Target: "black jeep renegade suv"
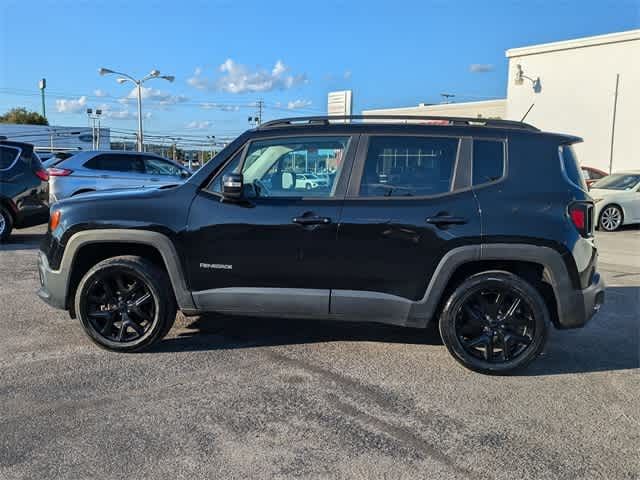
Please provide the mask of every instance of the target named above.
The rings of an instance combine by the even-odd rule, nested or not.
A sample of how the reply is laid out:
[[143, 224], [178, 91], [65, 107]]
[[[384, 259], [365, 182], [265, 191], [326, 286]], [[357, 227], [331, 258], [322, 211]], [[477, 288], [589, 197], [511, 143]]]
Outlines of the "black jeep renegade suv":
[[161, 339], [173, 325], [177, 307], [188, 316], [208, 312], [302, 319], [328, 318], [340, 321], [372, 321], [412, 327], [438, 325], [443, 341], [455, 359], [472, 370], [503, 374], [528, 363], [542, 350], [550, 324], [558, 328], [582, 327], [604, 301], [604, 284], [596, 268], [597, 253], [593, 237], [593, 208], [571, 147], [579, 138], [542, 132], [524, 123], [493, 120], [426, 117], [350, 117], [339, 120], [316, 117], [269, 122], [243, 134], [182, 185], [151, 190], [102, 192], [65, 200], [52, 206], [49, 231], [39, 257], [42, 299], [77, 316], [90, 338], [100, 346], [117, 351], [139, 351]]

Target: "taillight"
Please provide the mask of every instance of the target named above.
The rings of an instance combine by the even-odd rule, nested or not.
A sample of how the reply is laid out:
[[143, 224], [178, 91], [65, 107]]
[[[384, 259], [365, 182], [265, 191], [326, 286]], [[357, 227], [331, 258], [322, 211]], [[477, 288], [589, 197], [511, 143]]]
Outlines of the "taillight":
[[46, 170], [42, 169], [39, 169], [34, 172], [37, 177], [41, 180], [47, 182], [49, 179], [49, 175]]
[[73, 171], [68, 169], [52, 167], [47, 169], [49, 176], [69, 176]]
[[591, 236], [593, 223], [592, 219], [593, 213], [593, 205], [590, 203], [574, 203], [569, 206], [568, 212], [572, 223], [583, 237]]

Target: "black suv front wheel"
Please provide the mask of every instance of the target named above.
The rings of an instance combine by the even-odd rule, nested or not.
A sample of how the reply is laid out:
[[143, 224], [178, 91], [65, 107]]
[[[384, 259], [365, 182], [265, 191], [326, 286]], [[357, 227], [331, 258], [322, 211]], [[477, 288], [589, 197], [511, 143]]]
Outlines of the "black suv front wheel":
[[469, 369], [483, 373], [496, 374], [507, 374], [528, 364], [542, 351], [546, 340], [549, 315], [545, 301], [538, 290], [520, 276], [504, 271], [488, 271], [471, 276], [455, 289], [445, 304], [439, 325], [443, 342], [456, 360]]
[[175, 320], [177, 308], [167, 274], [151, 262], [140, 257], [132, 256], [119, 256], [101, 261], [87, 272], [78, 285], [75, 298], [75, 311], [85, 331], [92, 341], [104, 348], [115, 351], [130, 352], [143, 350], [162, 338], [168, 333]]
[[0, 242], [2, 242], [9, 238], [12, 230], [13, 224], [13, 220], [7, 209], [0, 205]]

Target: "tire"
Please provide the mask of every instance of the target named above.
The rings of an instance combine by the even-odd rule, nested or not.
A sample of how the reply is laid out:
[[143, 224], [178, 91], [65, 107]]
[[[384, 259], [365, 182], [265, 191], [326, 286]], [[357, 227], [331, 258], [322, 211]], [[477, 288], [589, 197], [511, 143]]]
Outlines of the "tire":
[[619, 206], [615, 205], [607, 205], [601, 210], [600, 217], [598, 222], [600, 229], [610, 232], [618, 230], [623, 223], [624, 219], [622, 210]]
[[440, 334], [445, 345], [453, 357], [461, 364], [467, 368], [481, 373], [503, 375], [524, 367], [537, 357], [544, 347], [550, 318], [548, 309], [545, 301], [537, 289], [521, 277], [506, 271], [488, 271], [471, 276], [455, 289], [446, 302], [439, 323]]
[[108, 350], [120, 352], [134, 352], [146, 349], [161, 339], [169, 332], [176, 318], [177, 309], [170, 282], [166, 273], [151, 262], [143, 258], [135, 256], [120, 256], [101, 261], [87, 272], [81, 280], [76, 291], [74, 306], [77, 317], [90, 339], [99, 346]]
[[7, 240], [11, 234], [13, 227], [13, 218], [9, 212], [4, 206], [0, 206], [0, 243]]

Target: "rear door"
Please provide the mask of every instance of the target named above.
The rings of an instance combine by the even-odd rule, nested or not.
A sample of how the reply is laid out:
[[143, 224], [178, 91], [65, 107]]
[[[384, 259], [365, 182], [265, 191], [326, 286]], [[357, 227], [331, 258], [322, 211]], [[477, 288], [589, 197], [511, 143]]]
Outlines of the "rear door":
[[347, 193], [340, 222], [337, 247], [340, 269], [336, 276], [331, 302], [331, 313], [340, 316], [364, 317], [372, 320], [391, 321], [385, 308], [371, 309], [375, 299], [399, 304], [423, 299], [430, 280], [439, 262], [446, 253], [455, 247], [480, 241], [480, 219], [479, 210], [470, 185], [470, 140], [453, 136], [401, 135], [373, 135], [362, 138]]
[[[330, 287], [340, 267], [335, 261], [337, 227], [352, 156], [358, 138], [348, 135], [312, 135], [308, 134], [257, 139], [249, 143], [228, 162], [208, 185], [197, 194], [190, 210], [186, 243], [187, 261], [194, 301], [202, 310], [303, 317], [326, 316], [329, 310]], [[296, 179], [312, 165], [336, 172], [335, 180], [330, 186], [308, 189]], [[244, 200], [228, 201], [222, 198], [221, 178], [229, 172], [242, 172], [245, 185]]]
[[[96, 156], [84, 163], [84, 169], [83, 174], [90, 172], [90, 176], [87, 180], [86, 185], [79, 185], [83, 188], [93, 188], [100, 190], [122, 188], [132, 188], [141, 187], [145, 186], [146, 174], [143, 160], [138, 154], [104, 153]], [[76, 178], [80, 175], [74, 175]]]

